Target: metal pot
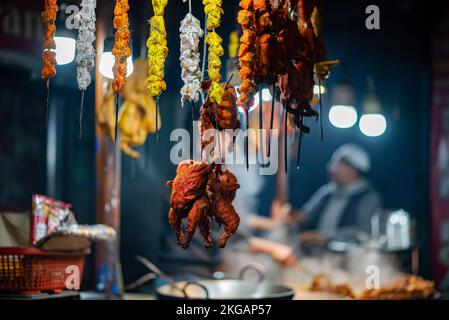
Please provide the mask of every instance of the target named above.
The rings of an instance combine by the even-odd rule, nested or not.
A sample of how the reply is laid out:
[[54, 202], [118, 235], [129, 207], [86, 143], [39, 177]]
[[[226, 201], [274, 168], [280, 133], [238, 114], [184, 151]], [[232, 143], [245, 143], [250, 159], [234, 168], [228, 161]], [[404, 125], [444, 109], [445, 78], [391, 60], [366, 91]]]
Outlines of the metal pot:
[[212, 300], [233, 299], [256, 300], [291, 300], [295, 293], [292, 289], [272, 282], [264, 281], [258, 282], [236, 279], [223, 279], [221, 280], [201, 280], [197, 282], [185, 282], [183, 281], [175, 283], [176, 287], [170, 284], [163, 285], [157, 289], [157, 295], [159, 299], [166, 300]]
[[[257, 300], [291, 300], [295, 293], [293, 289], [268, 281], [264, 281], [265, 273], [263, 266], [253, 263], [241, 269], [238, 279], [224, 279], [224, 274], [218, 271], [212, 276], [216, 279], [206, 279], [193, 282], [183, 281], [176, 282], [167, 275], [154, 264], [141, 256], [137, 256], [136, 259], [146, 266], [152, 273], [148, 275], [156, 275], [168, 283], [161, 286], [156, 289], [157, 298], [163, 300], [213, 300], [234, 299]], [[258, 281], [252, 281], [244, 280], [244, 275], [251, 270], [258, 274]], [[145, 275], [139, 283], [147, 281], [147, 275]]]

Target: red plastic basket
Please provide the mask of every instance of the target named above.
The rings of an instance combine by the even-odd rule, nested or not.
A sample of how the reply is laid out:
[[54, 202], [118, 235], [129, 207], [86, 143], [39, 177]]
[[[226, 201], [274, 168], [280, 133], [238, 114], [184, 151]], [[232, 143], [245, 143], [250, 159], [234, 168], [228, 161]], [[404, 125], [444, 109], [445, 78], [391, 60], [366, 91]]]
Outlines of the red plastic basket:
[[66, 283], [66, 279], [71, 274], [66, 272], [68, 266], [74, 266], [79, 267], [80, 283], [82, 279], [85, 255], [89, 252], [75, 253], [71, 253], [51, 252], [33, 248], [0, 248], [0, 292], [17, 292], [29, 294], [47, 291], [59, 292], [67, 288]]

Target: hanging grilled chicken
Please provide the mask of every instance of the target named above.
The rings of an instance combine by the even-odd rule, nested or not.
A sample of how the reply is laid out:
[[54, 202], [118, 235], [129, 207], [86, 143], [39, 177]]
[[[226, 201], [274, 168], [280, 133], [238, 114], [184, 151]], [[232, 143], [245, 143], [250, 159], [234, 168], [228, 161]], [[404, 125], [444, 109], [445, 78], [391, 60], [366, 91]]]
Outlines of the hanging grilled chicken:
[[[208, 249], [212, 246], [212, 242], [210, 234], [211, 224], [211, 219], [215, 219], [218, 223], [224, 227], [224, 231], [218, 241], [218, 247], [225, 247], [227, 239], [235, 233], [241, 220], [232, 205], [236, 192], [239, 187], [236, 177], [228, 169], [223, 169], [220, 165], [210, 164], [200, 161], [187, 160], [182, 162], [178, 165], [175, 179], [167, 182], [167, 186], [172, 187], [169, 216], [170, 227], [175, 231], [180, 247], [187, 248], [196, 230], [199, 230], [205, 241], [205, 245]], [[183, 229], [182, 219], [187, 219], [184, 231]]]

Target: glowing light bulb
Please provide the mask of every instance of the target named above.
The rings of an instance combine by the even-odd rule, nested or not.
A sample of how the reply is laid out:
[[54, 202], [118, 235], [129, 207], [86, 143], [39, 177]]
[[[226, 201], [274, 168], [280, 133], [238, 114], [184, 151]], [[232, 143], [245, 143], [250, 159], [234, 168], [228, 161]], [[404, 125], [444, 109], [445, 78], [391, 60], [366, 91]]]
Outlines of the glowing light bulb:
[[329, 114], [329, 119], [332, 125], [338, 128], [349, 128], [355, 125], [357, 121], [357, 117], [358, 117], [356, 109], [352, 106], [348, 105], [335, 105], [330, 108]]
[[326, 92], [326, 87], [324, 85], [318, 86], [320, 85], [314, 85], [313, 92], [316, 95], [320, 94], [318, 93], [325, 94]]
[[[103, 52], [102, 56], [101, 56], [99, 68], [101, 74], [105, 77], [109, 79], [114, 79], [113, 68], [115, 62], [115, 58], [112, 52]], [[133, 73], [134, 69], [132, 58], [131, 56], [127, 58], [127, 73], [126, 77], [128, 77]]]
[[72, 38], [68, 37], [55, 36], [54, 38], [56, 46], [55, 53], [56, 51], [56, 61], [58, 65], [64, 65], [70, 63], [75, 59], [76, 45], [76, 40]]
[[367, 136], [372, 137], [376, 137], [381, 135], [386, 131], [387, 125], [385, 117], [381, 114], [365, 114], [361, 116], [359, 123], [359, 127], [362, 133]]

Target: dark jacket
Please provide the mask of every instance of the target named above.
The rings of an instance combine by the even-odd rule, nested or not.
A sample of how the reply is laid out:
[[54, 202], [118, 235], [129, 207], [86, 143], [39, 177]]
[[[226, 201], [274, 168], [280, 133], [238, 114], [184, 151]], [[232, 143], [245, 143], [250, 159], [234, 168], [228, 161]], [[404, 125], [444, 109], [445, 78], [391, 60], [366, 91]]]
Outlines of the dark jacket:
[[342, 236], [357, 236], [362, 234], [369, 235], [371, 232], [371, 218], [377, 211], [381, 209], [381, 201], [379, 196], [368, 181], [362, 179], [348, 187], [344, 188], [338, 187], [332, 182], [325, 185], [319, 189], [303, 207], [302, 210], [306, 217], [306, 221], [302, 226], [303, 229], [313, 230], [322, 233], [330, 238]]

